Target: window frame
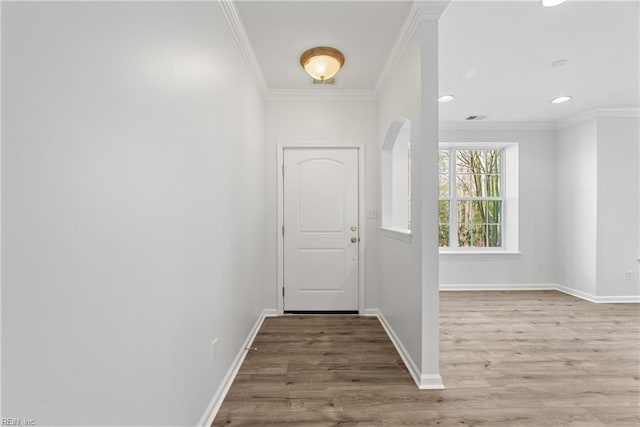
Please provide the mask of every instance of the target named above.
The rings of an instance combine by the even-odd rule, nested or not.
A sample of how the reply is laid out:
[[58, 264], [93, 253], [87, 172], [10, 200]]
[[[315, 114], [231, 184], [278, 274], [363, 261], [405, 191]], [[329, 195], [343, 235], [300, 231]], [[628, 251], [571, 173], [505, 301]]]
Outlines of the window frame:
[[[438, 205], [441, 200], [449, 200], [449, 246], [439, 246], [439, 253], [444, 254], [520, 254], [518, 247], [518, 188], [519, 184], [518, 169], [518, 144], [514, 142], [440, 142], [438, 149], [440, 151], [445, 150], [449, 152], [449, 197], [440, 197], [438, 189]], [[456, 158], [455, 151], [465, 151], [463, 150], [476, 151], [500, 150], [500, 197], [458, 197], [456, 191]], [[458, 229], [457, 202], [466, 200], [475, 201], [489, 201], [494, 200], [501, 201], [501, 246], [491, 247], [470, 247], [458, 246]], [[438, 165], [438, 176], [442, 176]], [[455, 242], [455, 246], [450, 245]]]

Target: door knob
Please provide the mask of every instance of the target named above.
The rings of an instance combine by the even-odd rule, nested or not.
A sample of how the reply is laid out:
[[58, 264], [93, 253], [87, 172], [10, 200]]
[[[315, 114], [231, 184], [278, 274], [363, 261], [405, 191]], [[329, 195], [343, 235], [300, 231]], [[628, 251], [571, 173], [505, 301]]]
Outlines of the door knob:
[[355, 237], [352, 237], [351, 240], [352, 243], [355, 243], [359, 240]]

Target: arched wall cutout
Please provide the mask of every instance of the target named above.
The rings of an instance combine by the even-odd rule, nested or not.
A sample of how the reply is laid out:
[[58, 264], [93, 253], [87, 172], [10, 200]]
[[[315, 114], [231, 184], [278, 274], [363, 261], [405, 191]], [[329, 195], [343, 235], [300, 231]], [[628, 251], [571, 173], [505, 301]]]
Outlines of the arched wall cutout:
[[409, 231], [410, 227], [409, 190], [410, 183], [409, 170], [410, 126], [410, 120], [402, 116], [393, 120], [389, 127], [383, 143], [382, 156], [382, 227], [405, 231]]

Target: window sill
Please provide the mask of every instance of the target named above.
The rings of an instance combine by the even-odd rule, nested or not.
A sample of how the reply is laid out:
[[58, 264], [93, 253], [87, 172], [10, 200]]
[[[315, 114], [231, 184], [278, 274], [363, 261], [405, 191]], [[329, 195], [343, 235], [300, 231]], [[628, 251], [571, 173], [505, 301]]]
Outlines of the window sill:
[[440, 255], [469, 256], [508, 256], [517, 256], [522, 255], [522, 252], [515, 250], [454, 250], [440, 249], [439, 252]]
[[410, 230], [393, 228], [389, 227], [379, 227], [382, 234], [386, 236], [394, 239], [403, 241], [408, 242], [412, 242], [412, 234]]

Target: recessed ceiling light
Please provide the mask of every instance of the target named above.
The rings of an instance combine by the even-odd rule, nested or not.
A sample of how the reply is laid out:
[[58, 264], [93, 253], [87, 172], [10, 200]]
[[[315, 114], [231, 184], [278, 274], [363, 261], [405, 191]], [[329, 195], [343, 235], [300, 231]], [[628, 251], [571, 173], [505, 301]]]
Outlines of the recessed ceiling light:
[[442, 103], [446, 103], [452, 101], [455, 97], [455, 96], [450, 94], [448, 95], [443, 95], [438, 98], [438, 101]]
[[567, 0], [542, 0], [542, 2], [543, 6], [547, 7], [551, 7], [556, 6], [566, 1]]
[[557, 104], [564, 103], [572, 99], [572, 96], [566, 95], [565, 96], [561, 96], [556, 98], [551, 101], [552, 103]]

